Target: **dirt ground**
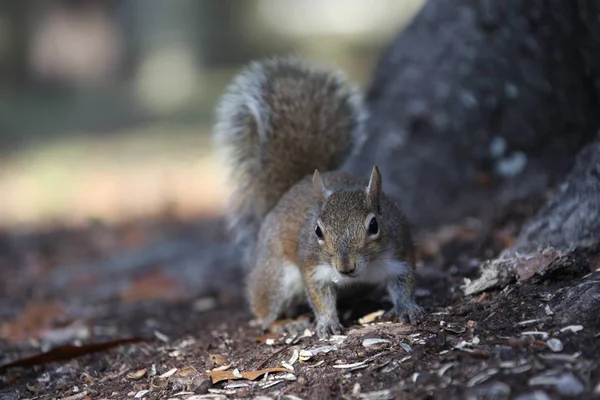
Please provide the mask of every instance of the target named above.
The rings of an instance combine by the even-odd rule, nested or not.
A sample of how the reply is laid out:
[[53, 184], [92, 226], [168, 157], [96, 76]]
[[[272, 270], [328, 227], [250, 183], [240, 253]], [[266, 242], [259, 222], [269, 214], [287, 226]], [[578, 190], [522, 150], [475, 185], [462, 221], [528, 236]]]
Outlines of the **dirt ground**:
[[[461, 289], [465, 278], [476, 278], [481, 261], [495, 256], [513, 241], [522, 223], [536, 208], [524, 203], [499, 220], [492, 229], [485, 229], [473, 220], [417, 237], [419, 257], [417, 300], [429, 312], [423, 323], [415, 327], [381, 320], [374, 313], [388, 305], [362, 303], [342, 312], [347, 334], [321, 342], [314, 336], [305, 314], [286, 326], [288, 331], [265, 334], [252, 326], [241, 293], [241, 275], [228, 264], [227, 249], [220, 221], [181, 222], [167, 218], [112, 227], [93, 224], [84, 229], [62, 229], [23, 235], [4, 233], [0, 237], [0, 399], [219, 399], [232, 398], [327, 399], [571, 399], [600, 398], [600, 319], [575, 323], [566, 321], [554, 307], [571, 286], [600, 281], [600, 273], [590, 273], [598, 264], [597, 254], [582, 259], [579, 265], [557, 263], [551, 273], [472, 296], [465, 296]], [[27, 358], [49, 352], [44, 358]]]

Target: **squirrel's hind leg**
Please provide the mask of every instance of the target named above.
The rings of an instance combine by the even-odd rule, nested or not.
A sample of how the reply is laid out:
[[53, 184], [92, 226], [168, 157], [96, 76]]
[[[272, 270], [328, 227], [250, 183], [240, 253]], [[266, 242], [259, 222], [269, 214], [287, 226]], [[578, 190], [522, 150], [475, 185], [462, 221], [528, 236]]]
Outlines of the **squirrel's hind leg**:
[[304, 295], [304, 286], [301, 274], [297, 266], [291, 263], [285, 263], [277, 262], [272, 259], [262, 260], [259, 259], [254, 269], [250, 272], [247, 282], [247, 295], [252, 312], [257, 319], [261, 327], [266, 330], [279, 318], [283, 315], [291, 316], [298, 305], [302, 302]]

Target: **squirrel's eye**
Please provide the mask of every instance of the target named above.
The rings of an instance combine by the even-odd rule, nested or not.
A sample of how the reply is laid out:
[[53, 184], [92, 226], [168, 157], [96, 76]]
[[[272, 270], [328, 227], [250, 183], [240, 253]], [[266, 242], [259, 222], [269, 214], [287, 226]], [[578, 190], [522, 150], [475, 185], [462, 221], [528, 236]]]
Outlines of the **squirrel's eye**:
[[374, 217], [370, 220], [368, 228], [368, 233], [371, 235], [376, 235], [378, 232], [378, 223], [375, 217]]
[[320, 240], [323, 240], [324, 236], [322, 231], [320, 227], [317, 225], [315, 229], [315, 232], [317, 236]]

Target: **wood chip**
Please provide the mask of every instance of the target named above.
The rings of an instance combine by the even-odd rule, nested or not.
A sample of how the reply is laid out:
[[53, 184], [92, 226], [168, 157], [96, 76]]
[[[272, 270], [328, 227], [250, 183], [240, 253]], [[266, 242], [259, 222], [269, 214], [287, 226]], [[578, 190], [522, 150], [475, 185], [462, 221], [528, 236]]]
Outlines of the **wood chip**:
[[168, 343], [170, 340], [170, 338], [164, 334], [157, 330], [154, 330], [154, 335], [160, 340], [166, 343]]
[[380, 311], [373, 312], [366, 315], [359, 319], [359, 323], [363, 325], [371, 323], [385, 314], [385, 310], [378, 310]]
[[288, 372], [288, 370], [282, 367], [276, 367], [272, 368], [268, 368], [254, 371], [238, 372], [239, 375], [235, 375], [233, 371], [216, 371], [214, 370], [207, 373], [211, 378], [213, 384], [225, 380], [245, 379], [250, 380], [255, 380], [261, 376], [268, 372]]
[[560, 332], [564, 333], [565, 332], [569, 332], [576, 333], [584, 329], [582, 325], [571, 325], [560, 329]]
[[136, 380], [141, 378], [146, 374], [147, 370], [147, 368], [143, 368], [136, 371], [129, 372], [126, 376], [129, 379]]
[[286, 338], [285, 341], [286, 344], [294, 344], [300, 341], [300, 336], [296, 335], [295, 335], [292, 337]]
[[388, 344], [392, 342], [391, 341], [386, 339], [378, 338], [368, 338], [363, 340], [362, 345], [364, 347], [371, 347], [384, 344]]
[[323, 360], [321, 360], [316, 363], [312, 365], [307, 366], [310, 368], [315, 368], [320, 366], [324, 364], [325, 361]]
[[289, 364], [293, 366], [295, 362], [299, 359], [299, 351], [296, 349], [294, 349], [291, 357], [288, 362]]
[[330, 352], [336, 350], [336, 347], [332, 346], [320, 346], [320, 347], [309, 349], [300, 350], [299, 355], [299, 359], [303, 361], [306, 361], [318, 354], [325, 354]]
[[333, 365], [333, 368], [340, 369], [348, 369], [357, 367], [362, 366], [367, 367], [368, 365], [363, 362], [356, 362], [358, 363], [348, 364], [343, 364]]
[[540, 354], [539, 357], [546, 360], [551, 360], [565, 362], [575, 362], [579, 357], [581, 354], [581, 352], [577, 352], [573, 354], [553, 354], [555, 353], [547, 354]]
[[556, 338], [550, 338], [546, 343], [547, 347], [552, 351], [554, 352], [558, 352], [562, 351], [564, 347], [563, 342]]
[[[234, 389], [221, 389], [209, 388], [207, 392], [218, 395], [232, 395], [236, 394], [236, 390]], [[204, 397], [208, 395], [201, 395], [204, 396], [199, 398], [206, 399], [214, 399], [210, 397]], [[222, 396], [223, 397], [218, 397], [219, 400], [222, 399], [226, 399], [226, 397]], [[185, 400], [189, 400], [189, 397], [188, 399]]]
[[466, 384], [467, 387], [472, 387], [486, 381], [490, 378], [495, 375], [499, 372], [499, 369], [495, 368], [490, 368], [486, 370], [485, 370], [471, 378]]
[[276, 385], [281, 383], [286, 382], [282, 379], [278, 380], [276, 380], [260, 384], [258, 385], [262, 388], [265, 389]]
[[145, 395], [151, 391], [148, 390], [141, 390], [137, 392], [134, 397], [137, 398], [141, 398]]
[[381, 390], [383, 391], [378, 391], [363, 393], [359, 394], [359, 398], [363, 400], [390, 400], [394, 398], [389, 390]]
[[522, 326], [534, 324], [541, 321], [540, 319], [529, 319], [531, 320], [526, 320], [518, 322], [517, 325]]
[[174, 368], [166, 372], [159, 376], [161, 378], [167, 378], [173, 375], [178, 369], [176, 368]]
[[234, 389], [245, 388], [251, 386], [247, 383], [232, 383], [224, 386], [224, 389]]
[[[227, 370], [233, 365], [231, 364], [226, 364], [228, 365], [223, 365], [212, 369], [212, 371], [226, 371]], [[211, 372], [211, 371], [207, 371], [207, 372]]]
[[295, 371], [293, 366], [291, 365], [287, 362], [283, 361], [281, 364], [283, 367], [293, 372]]
[[278, 376], [278, 378], [283, 379], [287, 381], [296, 381], [297, 379], [296, 375], [295, 375], [291, 373], [287, 373], [280, 376]]
[[412, 347], [409, 345], [403, 342], [401, 342], [400, 345], [404, 350], [408, 353], [412, 351]]
[[453, 362], [451, 363], [445, 364], [445, 365], [441, 367], [437, 374], [438, 374], [439, 377], [441, 377], [451, 368], [459, 364], [457, 362]]
[[521, 335], [524, 336], [538, 336], [542, 338], [542, 340], [546, 340], [549, 336], [550, 335], [546, 332], [536, 331], [524, 331], [526, 332], [521, 332]]

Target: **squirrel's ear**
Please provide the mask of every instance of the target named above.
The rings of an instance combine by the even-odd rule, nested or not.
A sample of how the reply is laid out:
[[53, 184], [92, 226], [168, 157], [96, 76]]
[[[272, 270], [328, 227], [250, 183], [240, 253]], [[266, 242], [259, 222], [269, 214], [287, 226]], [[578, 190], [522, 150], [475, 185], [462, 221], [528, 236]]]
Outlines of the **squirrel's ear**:
[[382, 179], [381, 174], [377, 165], [374, 165], [366, 191], [369, 199], [376, 208], [379, 214], [381, 213], [380, 206], [380, 198], [382, 183]]
[[316, 200], [319, 206], [321, 206], [327, 196], [327, 190], [317, 169], [316, 169], [313, 175], [313, 187], [315, 195]]

